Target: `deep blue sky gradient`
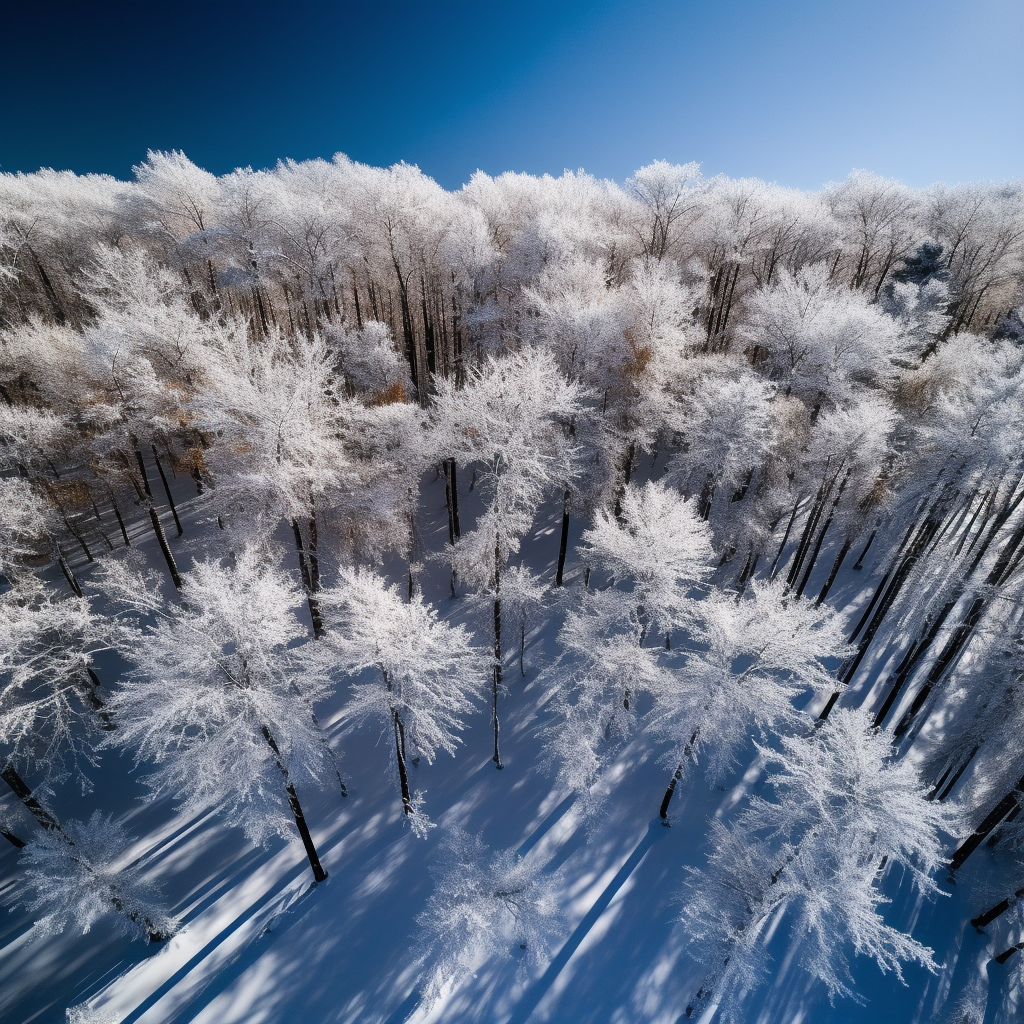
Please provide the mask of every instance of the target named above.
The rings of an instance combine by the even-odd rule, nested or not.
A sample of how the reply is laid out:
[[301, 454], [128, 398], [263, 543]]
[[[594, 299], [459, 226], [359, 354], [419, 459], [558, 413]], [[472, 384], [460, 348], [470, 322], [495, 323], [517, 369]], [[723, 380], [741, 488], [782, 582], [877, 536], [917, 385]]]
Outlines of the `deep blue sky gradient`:
[[341, 152], [379, 166], [406, 159], [453, 189], [477, 169], [559, 173], [576, 167], [620, 180], [651, 159], [698, 160], [708, 174], [752, 175], [799, 187], [816, 187], [861, 166], [918, 186], [937, 180], [999, 179], [1024, 175], [1023, 0], [520, 0], [512, 5], [463, 0], [356, 4], [343, 0], [294, 0], [290, 2], [201, 0], [0, 0], [0, 170], [31, 171], [43, 166], [127, 177], [149, 149], [179, 149], [214, 172]]

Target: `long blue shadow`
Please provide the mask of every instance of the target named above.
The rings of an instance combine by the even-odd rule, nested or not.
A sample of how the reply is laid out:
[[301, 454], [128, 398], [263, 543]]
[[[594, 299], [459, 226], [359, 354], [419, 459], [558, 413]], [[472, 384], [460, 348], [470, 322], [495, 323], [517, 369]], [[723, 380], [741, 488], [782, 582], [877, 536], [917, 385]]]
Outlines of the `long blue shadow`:
[[[179, 1024], [186, 1021], [192, 1021], [212, 1002], [225, 991], [252, 966], [251, 959], [245, 956], [236, 956], [231, 963], [220, 970], [202, 990], [201, 999], [193, 1001], [165, 1019], [164, 1024]], [[311, 906], [303, 906], [318, 891], [318, 886], [311, 882], [306, 890], [284, 911], [275, 917], [264, 929], [254, 942], [270, 933], [289, 930], [300, 922]], [[200, 1005], [191, 1005], [198, 1000]]]
[[180, 982], [214, 950], [232, 934], [267, 905], [275, 899], [309, 868], [307, 862], [303, 861], [283, 878], [281, 884], [269, 891], [257, 900], [243, 913], [232, 921], [230, 925], [219, 933], [165, 982], [156, 989], [132, 1011], [122, 1019], [121, 1024], [133, 1024], [149, 1009]]
[[988, 985], [986, 1009], [983, 1024], [995, 1024], [999, 1018], [1008, 976], [1011, 972], [1012, 965], [999, 964], [992, 958], [987, 965], [987, 975]]
[[524, 856], [537, 845], [540, 840], [568, 811], [576, 800], [576, 794], [570, 794], [563, 799], [545, 818], [528, 838], [522, 843], [517, 852], [520, 856]]
[[234, 882], [246, 877], [259, 861], [265, 858], [265, 852], [258, 850], [238, 857], [215, 875], [180, 900], [175, 908], [192, 903], [191, 909], [183, 912], [181, 918], [182, 925], [194, 920], [222, 896]]
[[418, 990], [414, 988], [407, 998], [396, 1009], [387, 1019], [383, 1024], [404, 1024], [412, 1015], [419, 1005], [420, 1001]]
[[549, 966], [539, 981], [526, 993], [507, 1024], [525, 1024], [544, 996], [549, 991], [555, 980], [609, 905], [611, 901], [637, 867], [652, 845], [668, 833], [658, 818], [649, 824], [647, 832], [635, 849], [598, 898]]

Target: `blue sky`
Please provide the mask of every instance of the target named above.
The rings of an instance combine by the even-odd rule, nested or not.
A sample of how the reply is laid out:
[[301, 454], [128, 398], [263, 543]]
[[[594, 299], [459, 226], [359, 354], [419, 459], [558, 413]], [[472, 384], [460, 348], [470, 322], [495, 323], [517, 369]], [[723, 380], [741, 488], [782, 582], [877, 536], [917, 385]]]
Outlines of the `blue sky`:
[[699, 161], [706, 172], [756, 176], [799, 187], [815, 187], [860, 166], [920, 186], [935, 180], [997, 179], [1024, 175], [1024, 82], [1020, 68], [1024, 0], [773, 0], [521, 0], [514, 4], [394, 0], [370, 5], [343, 0], [120, 2], [16, 5], [4, 0], [0, 69], [0, 169], [30, 171], [44, 166], [127, 176], [149, 149], [180, 149], [213, 172], [341, 152], [379, 166], [402, 160], [417, 164], [447, 187], [458, 187], [476, 169], [558, 173], [576, 167], [619, 180], [650, 160]]

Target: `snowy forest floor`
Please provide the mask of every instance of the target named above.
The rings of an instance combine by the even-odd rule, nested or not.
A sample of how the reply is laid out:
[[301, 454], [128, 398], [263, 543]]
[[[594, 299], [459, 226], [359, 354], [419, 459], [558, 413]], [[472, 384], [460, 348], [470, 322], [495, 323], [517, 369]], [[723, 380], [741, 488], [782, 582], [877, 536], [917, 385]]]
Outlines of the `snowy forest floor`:
[[[671, 829], [662, 827], [656, 816], [668, 773], [648, 744], [627, 744], [601, 785], [605, 793], [600, 815], [585, 821], [577, 802], [554, 786], [543, 760], [542, 730], [559, 677], [549, 667], [560, 617], [556, 606], [528, 641], [523, 678], [514, 649], [508, 652], [501, 708], [504, 771], [495, 771], [485, 679], [459, 755], [413, 768], [413, 786], [426, 792], [425, 810], [438, 825], [423, 842], [405, 828], [387, 738], [339, 723], [349, 684], [342, 680], [332, 703], [319, 710], [351, 793], [343, 800], [335, 788], [300, 793], [329, 880], [315, 887], [299, 840], [255, 848], [213, 813], [186, 819], [167, 801], [142, 804], [144, 766], [134, 769], [130, 755], [104, 752], [88, 795], [65, 788], [50, 800], [58, 816], [84, 819], [95, 808], [115, 812], [137, 838], [136, 859], [161, 886], [184, 927], [166, 946], [150, 947], [110, 935], [101, 922], [89, 934], [37, 937], [30, 916], [16, 907], [0, 918], [0, 1021], [21, 1024], [71, 1021], [131, 1024], [342, 1022], [365, 1024], [541, 1024], [678, 1024], [705, 971], [689, 957], [677, 905], [687, 865], [703, 864], [708, 820], [731, 814], [762, 780], [752, 745], [730, 788], [710, 790], [699, 770], [691, 771], [674, 798]], [[823, 987], [796, 965], [794, 939], [783, 924], [771, 938], [772, 981], [742, 1004], [749, 1024], [842, 1024], [944, 1020], [966, 990], [988, 987], [986, 1024], [1005, 1011], [1007, 968], [989, 960], [1019, 937], [996, 927], [979, 936], [968, 920], [1004, 892], [1005, 857], [983, 846], [939, 899], [921, 903], [892, 871], [879, 882], [891, 901], [885, 916], [934, 949], [940, 975], [910, 966], [904, 985], [863, 958], [854, 961], [855, 988], [866, 1001], [829, 1003]], [[511, 848], [563, 874], [567, 929], [544, 969], [524, 976], [517, 959], [483, 963], [431, 1009], [419, 1003], [420, 963], [415, 920], [431, 892], [430, 866], [447, 825], [480, 834], [491, 849]], [[430, 559], [418, 578], [425, 595], [451, 621], [467, 621], [482, 639], [486, 635], [465, 597], [450, 598], [448, 567]], [[548, 504], [523, 547], [530, 568], [553, 580], [561, 502]], [[423, 487], [419, 526], [424, 551], [439, 552], [447, 540], [443, 482], [430, 476]], [[831, 598], [852, 619], [874, 582], [870, 558], [861, 572], [844, 571]], [[192, 508], [175, 551], [185, 568], [192, 553], [215, 554], [216, 525], [204, 524]], [[18, 852], [6, 844], [0, 851], [0, 891], [8, 905], [19, 898]], [[583, 581], [571, 550], [565, 587], [559, 599], [570, 602]], [[853, 703], [865, 695], [881, 664], [862, 670]], [[157, 568], [160, 556], [139, 522], [136, 540]], [[463, 515], [470, 523], [477, 510], [462, 480]], [[407, 566], [397, 558], [385, 567], [397, 581]], [[570, 543], [578, 543], [583, 524], [575, 521]]]

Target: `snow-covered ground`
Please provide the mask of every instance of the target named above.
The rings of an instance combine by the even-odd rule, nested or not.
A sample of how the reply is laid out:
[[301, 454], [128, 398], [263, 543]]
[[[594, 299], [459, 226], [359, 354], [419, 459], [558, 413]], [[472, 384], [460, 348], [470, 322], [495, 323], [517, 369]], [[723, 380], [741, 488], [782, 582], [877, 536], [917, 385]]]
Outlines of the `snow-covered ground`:
[[[95, 808], [116, 812], [138, 840], [132, 856], [162, 888], [184, 927], [166, 945], [150, 947], [113, 936], [101, 921], [88, 934], [36, 937], [31, 917], [16, 907], [0, 920], [0, 1020], [17, 1024], [71, 1021], [212, 1024], [290, 1022], [564, 1024], [677, 1024], [705, 973], [689, 954], [678, 906], [686, 866], [703, 864], [708, 820], [732, 815], [763, 782], [752, 746], [730, 786], [712, 790], [698, 772], [685, 779], [673, 799], [671, 829], [656, 820], [667, 773], [647, 744], [629, 743], [602, 782], [601, 811], [588, 819], [544, 763], [541, 735], [559, 679], [549, 666], [560, 617], [556, 610], [529, 638], [523, 678], [510, 651], [501, 706], [504, 771], [495, 770], [486, 683], [458, 754], [411, 768], [413, 788], [425, 791], [426, 809], [438, 827], [421, 841], [404, 824], [387, 735], [340, 722], [348, 684], [318, 714], [341, 761], [350, 796], [331, 788], [299, 794], [328, 879], [315, 887], [299, 840], [255, 848], [211, 813], [188, 819], [165, 801], [142, 804], [143, 788], [129, 756], [106, 751], [87, 796], [64, 788], [50, 803], [61, 818], [84, 818]], [[991, 964], [991, 957], [1020, 937], [996, 925], [980, 936], [968, 920], [1002, 895], [997, 855], [982, 847], [943, 897], [923, 902], [899, 873], [887, 872], [879, 884], [890, 899], [885, 918], [934, 949], [940, 973], [908, 966], [904, 985], [863, 957], [854, 960], [855, 988], [866, 1001], [829, 1004], [824, 987], [795, 964], [796, 940], [784, 923], [770, 937], [771, 982], [741, 1004], [750, 1024], [921, 1022], [945, 1019], [964, 992], [982, 992], [971, 1003], [987, 1007], [986, 1024], [1004, 1012], [1007, 967]], [[480, 834], [491, 849], [512, 848], [548, 871], [561, 870], [566, 928], [542, 970], [522, 972], [518, 949], [508, 959], [482, 962], [431, 1008], [420, 1001], [422, 943], [416, 921], [433, 889], [430, 869], [448, 826]], [[561, 504], [550, 503], [523, 548], [530, 568], [553, 578]], [[443, 482], [430, 477], [423, 486], [420, 526], [426, 550], [438, 551], [446, 541]], [[420, 579], [425, 595], [452, 621], [467, 621], [468, 601], [450, 596], [448, 570], [429, 561]], [[872, 577], [870, 558], [861, 572], [845, 571], [831, 598], [852, 617]], [[6, 844], [0, 850], [0, 891], [9, 904], [19, 897], [18, 851]], [[187, 515], [186, 535], [176, 548], [187, 566], [187, 542], [205, 527]], [[582, 585], [571, 551], [564, 600]], [[463, 514], [470, 523], [477, 511], [463, 480]], [[397, 580], [406, 566], [397, 559], [386, 567]], [[831, 558], [822, 557], [817, 572], [826, 573]], [[158, 553], [143, 539], [155, 567]]]

